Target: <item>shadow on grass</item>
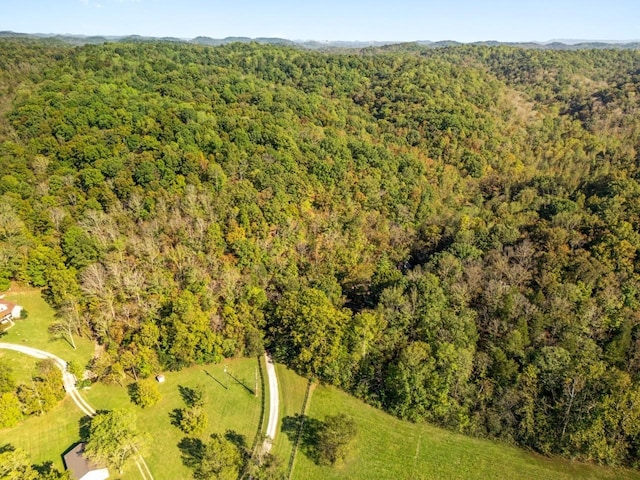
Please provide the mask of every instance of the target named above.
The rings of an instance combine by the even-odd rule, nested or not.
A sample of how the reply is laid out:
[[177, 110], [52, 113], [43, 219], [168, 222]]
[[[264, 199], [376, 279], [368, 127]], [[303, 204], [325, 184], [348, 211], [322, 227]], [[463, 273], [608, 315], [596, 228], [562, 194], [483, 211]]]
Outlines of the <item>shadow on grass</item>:
[[5, 445], [0, 446], [0, 454], [15, 451], [15, 447], [13, 445], [9, 444], [5, 444]]
[[199, 406], [203, 406], [206, 402], [206, 397], [203, 385], [198, 385], [194, 388], [189, 387], [181, 385], [179, 385], [178, 388], [181, 396], [185, 404], [189, 407]]
[[246, 439], [246, 436], [232, 430], [227, 430], [224, 435], [225, 439], [229, 441], [237, 447], [239, 451], [246, 455], [249, 451]]
[[228, 375], [237, 383], [243, 387], [251, 394], [255, 396], [256, 392], [245, 384], [244, 382], [240, 380], [232, 374], [228, 372], [227, 371], [227, 375]]
[[297, 414], [293, 416], [284, 417], [282, 421], [282, 431], [294, 445], [298, 442], [298, 448], [310, 459], [315, 463], [319, 465], [320, 461], [318, 450], [318, 443], [319, 433], [325, 423], [305, 415]]
[[83, 416], [79, 421], [79, 437], [82, 442], [87, 442], [90, 436], [91, 421], [91, 417], [87, 416]]
[[181, 427], [181, 423], [183, 419], [183, 415], [184, 409], [176, 408], [169, 413], [169, 416], [171, 420], [171, 424], [176, 427], [180, 428]]
[[205, 444], [199, 439], [195, 438], [185, 437], [178, 443], [178, 447], [180, 450], [183, 464], [189, 468], [193, 469], [199, 466], [204, 458], [205, 450]]
[[136, 400], [139, 396], [139, 386], [140, 385], [135, 382], [127, 385], [127, 391], [129, 398], [132, 403], [136, 404]]
[[219, 384], [219, 385], [228, 390], [228, 387], [206, 370], [203, 370], [205, 374], [211, 378]]
[[32, 465], [33, 469], [39, 474], [38, 478], [53, 479], [62, 478], [59, 471], [54, 467], [53, 462], [48, 461], [41, 464], [36, 464]]

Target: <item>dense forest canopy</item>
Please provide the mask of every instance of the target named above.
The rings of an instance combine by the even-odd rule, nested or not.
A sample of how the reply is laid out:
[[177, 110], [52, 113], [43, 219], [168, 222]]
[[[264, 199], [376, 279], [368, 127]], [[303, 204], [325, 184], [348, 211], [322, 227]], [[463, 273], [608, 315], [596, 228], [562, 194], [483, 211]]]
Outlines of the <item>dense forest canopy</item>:
[[537, 51], [508, 47], [459, 46], [439, 49], [408, 45], [330, 53], [311, 52], [284, 46], [237, 44], [215, 47], [160, 42], [70, 46], [24, 40], [1, 40], [0, 49], [0, 291], [13, 280], [41, 286], [67, 332], [93, 337], [106, 348], [91, 367], [106, 382], [122, 382], [125, 375], [145, 378], [160, 368], [174, 369], [236, 355], [254, 355], [266, 349], [305, 376], [336, 385], [400, 417], [439, 424], [465, 433], [502, 439], [541, 451], [615, 465], [640, 466], [640, 217], [640, 53], [632, 50]]

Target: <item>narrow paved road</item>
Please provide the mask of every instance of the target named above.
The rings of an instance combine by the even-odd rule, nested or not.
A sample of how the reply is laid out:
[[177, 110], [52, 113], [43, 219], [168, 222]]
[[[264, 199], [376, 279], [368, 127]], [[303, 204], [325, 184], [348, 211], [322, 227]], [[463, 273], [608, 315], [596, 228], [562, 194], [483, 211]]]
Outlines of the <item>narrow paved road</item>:
[[[39, 359], [52, 359], [56, 364], [62, 373], [64, 389], [71, 397], [81, 411], [89, 417], [94, 417], [96, 412], [84, 399], [79, 393], [75, 386], [75, 379], [73, 375], [67, 371], [67, 363], [63, 360], [55, 355], [45, 351], [26, 346], [0, 342], [0, 349], [4, 349], [16, 351]], [[143, 479], [154, 480], [152, 475], [147, 465], [142, 456], [138, 453], [138, 458], [134, 459]]]
[[0, 343], [0, 348], [16, 351], [40, 359], [52, 359], [55, 363], [62, 373], [64, 389], [71, 397], [81, 411], [91, 417], [95, 415], [95, 410], [84, 400], [75, 387], [75, 380], [72, 374], [67, 371], [67, 363], [60, 358], [48, 352], [25, 346], [6, 343]]
[[269, 354], [265, 353], [266, 367], [269, 386], [269, 392], [270, 406], [268, 424], [267, 422], [266, 438], [263, 447], [264, 451], [269, 452], [271, 448], [276, 435], [278, 422], [279, 406], [279, 396], [278, 385], [274, 362]]

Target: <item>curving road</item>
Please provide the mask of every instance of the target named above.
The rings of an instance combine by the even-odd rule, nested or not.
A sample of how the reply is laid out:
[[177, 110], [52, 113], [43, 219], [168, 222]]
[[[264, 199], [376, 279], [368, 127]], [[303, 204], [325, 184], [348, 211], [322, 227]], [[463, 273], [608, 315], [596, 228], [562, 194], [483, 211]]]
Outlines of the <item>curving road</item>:
[[53, 360], [62, 373], [64, 389], [71, 397], [74, 402], [82, 412], [91, 417], [95, 415], [96, 411], [84, 400], [78, 392], [75, 386], [75, 379], [73, 375], [67, 371], [67, 363], [63, 360], [55, 355], [48, 352], [30, 347], [0, 342], [0, 349], [4, 349], [16, 351], [39, 359], [49, 359]]
[[[30, 347], [2, 342], [0, 342], [0, 349], [4, 349], [16, 351], [39, 359], [49, 359], [53, 360], [62, 373], [64, 389], [71, 397], [74, 402], [83, 413], [90, 417], [94, 417], [96, 412], [84, 399], [79, 393], [75, 386], [75, 378], [71, 373], [67, 371], [67, 363], [63, 360], [55, 355], [45, 351]], [[138, 458], [134, 459], [143, 479], [154, 480], [152, 475], [147, 465], [142, 456], [138, 453]]]
[[[71, 373], [67, 371], [67, 363], [63, 360], [55, 355], [45, 351], [26, 346], [0, 342], [0, 349], [4, 349], [16, 351], [40, 359], [52, 359], [55, 363], [62, 373], [65, 391], [69, 394], [74, 402], [82, 412], [91, 417], [96, 416], [96, 411], [84, 400], [75, 387], [75, 378]], [[279, 394], [278, 385], [274, 362], [270, 355], [265, 352], [266, 368], [269, 386], [270, 409], [266, 432], [266, 438], [263, 445], [263, 449], [266, 453], [270, 451], [277, 432], [278, 419], [279, 413]], [[153, 477], [147, 465], [142, 456], [138, 454], [138, 457], [135, 462], [143, 478], [153, 480]]]
[[278, 422], [279, 406], [279, 396], [278, 385], [274, 362], [269, 354], [265, 352], [266, 368], [268, 378], [270, 406], [268, 424], [267, 422], [266, 438], [263, 445], [263, 450], [269, 453], [276, 435]]

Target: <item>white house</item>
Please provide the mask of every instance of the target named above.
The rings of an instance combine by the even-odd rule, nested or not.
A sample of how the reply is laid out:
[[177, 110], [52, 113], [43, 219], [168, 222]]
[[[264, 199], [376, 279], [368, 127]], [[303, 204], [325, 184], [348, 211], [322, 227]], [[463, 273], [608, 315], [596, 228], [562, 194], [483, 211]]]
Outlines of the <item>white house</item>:
[[64, 460], [66, 467], [71, 473], [71, 478], [77, 480], [105, 480], [109, 478], [109, 473], [107, 468], [100, 468], [91, 463], [89, 460], [84, 457], [84, 443], [79, 443], [74, 448], [64, 455]]
[[22, 311], [22, 307], [18, 305], [2, 300], [0, 300], [0, 327], [5, 327], [5, 330], [9, 326], [13, 325], [13, 320], [19, 318]]

